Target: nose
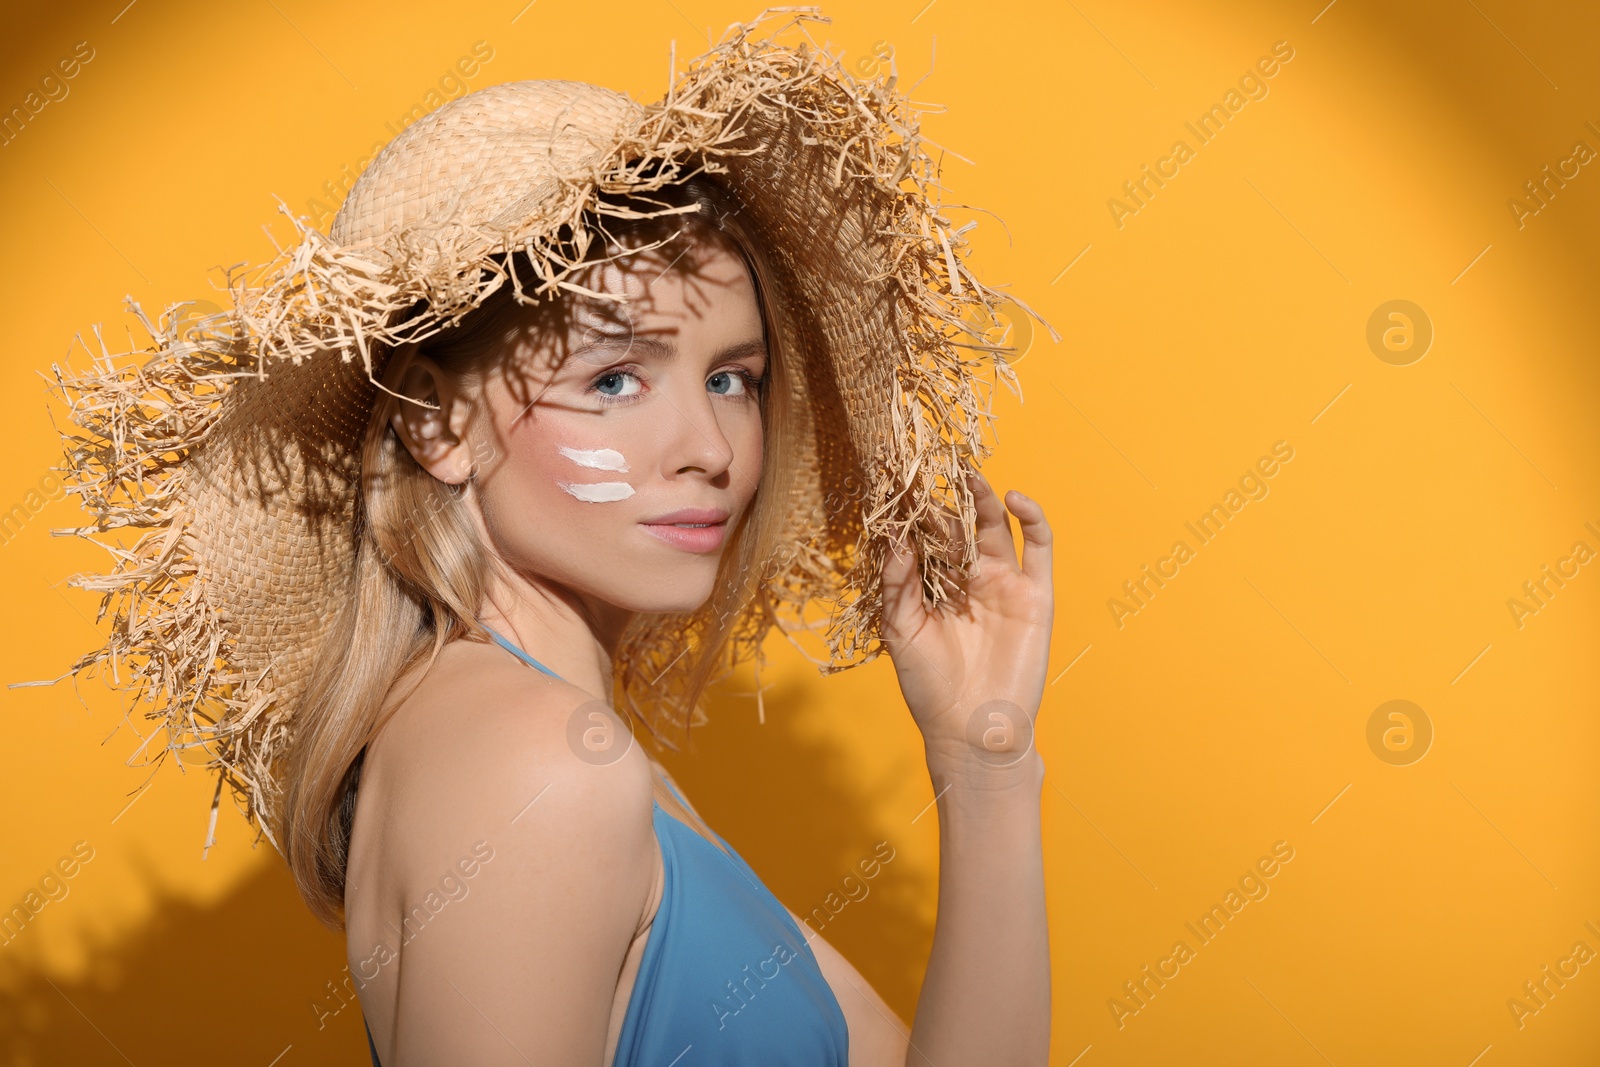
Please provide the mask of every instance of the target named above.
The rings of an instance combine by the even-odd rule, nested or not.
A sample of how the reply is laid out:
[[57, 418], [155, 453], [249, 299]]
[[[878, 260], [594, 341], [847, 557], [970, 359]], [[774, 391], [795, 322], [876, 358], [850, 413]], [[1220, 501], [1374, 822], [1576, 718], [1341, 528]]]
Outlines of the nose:
[[718, 420], [718, 415], [710, 395], [702, 387], [696, 396], [688, 399], [676, 398], [668, 417], [671, 423], [663, 465], [668, 476], [699, 472], [714, 480], [727, 472], [734, 458], [734, 451]]

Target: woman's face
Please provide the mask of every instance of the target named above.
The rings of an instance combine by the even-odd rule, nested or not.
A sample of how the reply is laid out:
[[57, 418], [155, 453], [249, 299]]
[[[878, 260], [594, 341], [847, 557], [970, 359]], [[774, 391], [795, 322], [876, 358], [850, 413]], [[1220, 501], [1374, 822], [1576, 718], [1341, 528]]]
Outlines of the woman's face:
[[601, 293], [628, 296], [626, 305], [572, 294], [558, 325], [519, 329], [500, 370], [486, 374], [467, 436], [478, 457], [477, 500], [495, 550], [515, 569], [559, 584], [597, 608], [607, 605], [630, 612], [695, 611], [709, 598], [725, 543], [754, 497], [761, 471], [763, 434], [758, 388], [768, 366], [762, 321], [754, 286], [743, 259], [720, 239], [701, 238], [684, 254], [685, 241], [590, 268], [580, 283]]

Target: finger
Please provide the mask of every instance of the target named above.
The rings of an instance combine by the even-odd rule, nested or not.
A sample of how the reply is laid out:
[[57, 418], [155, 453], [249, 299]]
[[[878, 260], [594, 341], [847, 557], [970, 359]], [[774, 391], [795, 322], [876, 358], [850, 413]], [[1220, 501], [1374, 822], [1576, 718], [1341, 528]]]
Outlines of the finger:
[[1034, 581], [1047, 582], [1051, 578], [1053, 534], [1042, 507], [1038, 502], [1015, 490], [1011, 490], [1006, 496], [1006, 505], [1019, 520], [1024, 548], [1021, 564], [1023, 574]]
[[952, 512], [941, 507], [929, 521], [942, 524], [944, 537], [943, 546], [939, 553], [939, 558], [951, 566], [959, 565], [964, 557], [966, 538], [964, 527], [959, 512]]
[[979, 557], [1005, 565], [1014, 574], [1019, 566], [1009, 517], [1005, 505], [981, 474], [969, 468], [969, 485], [972, 489], [977, 516], [976, 529]]
[[913, 632], [923, 611], [920, 571], [914, 549], [890, 537], [888, 541], [881, 575], [883, 590], [883, 613], [886, 626], [894, 639]]

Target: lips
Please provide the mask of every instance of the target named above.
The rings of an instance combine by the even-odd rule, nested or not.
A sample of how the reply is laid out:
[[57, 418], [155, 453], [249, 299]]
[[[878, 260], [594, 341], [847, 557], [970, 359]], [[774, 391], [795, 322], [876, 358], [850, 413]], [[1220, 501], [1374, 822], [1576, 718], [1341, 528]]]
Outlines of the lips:
[[726, 524], [730, 513], [725, 509], [688, 508], [682, 509], [642, 521], [639, 525], [651, 536], [681, 550], [697, 553], [713, 552], [720, 548], [726, 533]]
[[725, 523], [730, 513], [725, 509], [688, 508], [640, 521], [647, 525], [676, 525], [681, 524], [704, 525]]

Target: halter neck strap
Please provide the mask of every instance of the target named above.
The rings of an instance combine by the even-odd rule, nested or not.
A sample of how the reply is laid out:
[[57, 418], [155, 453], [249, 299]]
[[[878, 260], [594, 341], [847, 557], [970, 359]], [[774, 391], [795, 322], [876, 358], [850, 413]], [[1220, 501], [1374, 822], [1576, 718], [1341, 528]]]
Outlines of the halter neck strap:
[[483, 627], [499, 645], [532, 667], [549, 676], [560, 680], [560, 676], [536, 660], [516, 645], [490, 627]]

